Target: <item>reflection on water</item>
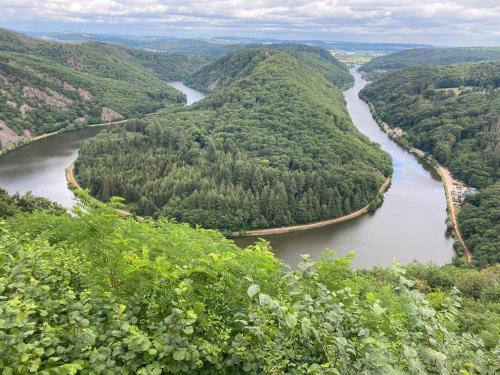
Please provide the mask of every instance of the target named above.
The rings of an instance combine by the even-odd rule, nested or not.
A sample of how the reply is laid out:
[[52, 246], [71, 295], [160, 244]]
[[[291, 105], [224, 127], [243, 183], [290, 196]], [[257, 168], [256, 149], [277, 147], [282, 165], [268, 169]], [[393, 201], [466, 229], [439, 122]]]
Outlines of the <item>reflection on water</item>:
[[[349, 113], [356, 127], [373, 141], [379, 143], [393, 158], [394, 173], [391, 187], [385, 195], [384, 204], [373, 214], [368, 214], [347, 222], [309, 231], [267, 237], [278, 257], [293, 265], [300, 261], [300, 254], [309, 254], [317, 260], [325, 249], [332, 249], [340, 256], [345, 255], [351, 251], [355, 251], [357, 255], [353, 262], [354, 267], [389, 266], [396, 259], [403, 264], [416, 260], [423, 262], [432, 261], [441, 264], [450, 262], [454, 254], [452, 241], [446, 234], [446, 204], [443, 187], [439, 179], [425, 168], [417, 158], [403, 150], [388, 138], [373, 119], [367, 105], [357, 95], [366, 83], [354, 69], [350, 71], [355, 76], [355, 86], [344, 93]], [[244, 246], [256, 240], [256, 238], [236, 239], [237, 244]]]

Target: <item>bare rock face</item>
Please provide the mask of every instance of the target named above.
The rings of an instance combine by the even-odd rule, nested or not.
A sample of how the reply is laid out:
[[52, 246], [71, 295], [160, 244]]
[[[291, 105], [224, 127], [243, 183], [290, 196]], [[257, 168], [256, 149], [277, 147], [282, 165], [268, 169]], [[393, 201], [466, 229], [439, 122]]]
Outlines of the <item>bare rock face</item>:
[[7, 100], [6, 103], [6, 104], [15, 109], [17, 108], [17, 106], [16, 102], [11, 101]]
[[219, 82], [220, 84], [219, 80], [216, 80], [212, 82], [208, 85], [208, 89], [211, 91], [212, 91], [216, 90], [219, 86]]
[[59, 93], [52, 90], [48, 88], [48, 94], [36, 88], [29, 86], [23, 86], [23, 95], [28, 98], [32, 99], [36, 99], [41, 101], [50, 106], [55, 107], [63, 111], [67, 111], [67, 105], [72, 103], [72, 100]]
[[7, 147], [11, 145], [17, 145], [21, 139], [21, 137], [17, 134], [11, 129], [10, 129], [4, 121], [0, 120], [0, 148], [4, 148]]
[[83, 100], [89, 101], [93, 99], [93, 96], [87, 91], [83, 89], [80, 88], [79, 87], [78, 92], [80, 96]]
[[105, 107], [103, 107], [101, 113], [101, 120], [104, 122], [110, 122], [124, 119], [124, 118], [121, 114], [117, 112], [112, 109]]
[[21, 116], [24, 120], [25, 119], [27, 115], [32, 109], [28, 104], [22, 104], [19, 109], [21, 114]]
[[67, 82], [63, 82], [63, 88], [68, 91], [76, 91], [75, 87], [68, 83]]
[[76, 88], [72, 85], [64, 81], [65, 82], [62, 82], [64, 89], [68, 91], [77, 91], [80, 97], [84, 100], [89, 101], [93, 99], [93, 96], [87, 91], [81, 88]]

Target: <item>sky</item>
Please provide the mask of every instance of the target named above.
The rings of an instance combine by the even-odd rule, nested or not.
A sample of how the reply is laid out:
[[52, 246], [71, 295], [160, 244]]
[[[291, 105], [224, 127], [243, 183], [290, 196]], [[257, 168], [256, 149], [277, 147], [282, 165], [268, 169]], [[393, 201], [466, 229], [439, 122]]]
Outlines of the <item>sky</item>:
[[312, 39], [369, 42], [402, 42], [457, 46], [476, 45], [500, 46], [500, 0], [275, 0], [0, 0], [0, 26], [20, 31], [71, 31], [91, 33], [136, 35], [159, 35], [185, 37], [209, 37], [220, 36], [261, 37], [283, 39]]

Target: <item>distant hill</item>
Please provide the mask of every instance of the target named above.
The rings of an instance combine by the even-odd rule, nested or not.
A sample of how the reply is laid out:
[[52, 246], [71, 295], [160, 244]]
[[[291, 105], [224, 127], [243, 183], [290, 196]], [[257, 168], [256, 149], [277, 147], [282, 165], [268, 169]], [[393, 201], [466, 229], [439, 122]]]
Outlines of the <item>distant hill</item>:
[[284, 40], [269, 38], [252, 38], [230, 37], [217, 37], [212, 39], [214, 40], [224, 42], [232, 42], [260, 44], [305, 44], [323, 48], [329, 50], [338, 49], [348, 51], [373, 51], [390, 53], [413, 48], [434, 48], [434, 46], [426, 44], [404, 43], [388, 43], [340, 41], [310, 40]]
[[488, 60], [500, 60], [500, 47], [461, 47], [459, 48], [423, 48], [411, 49], [375, 58], [362, 66], [361, 70], [367, 73], [372, 79], [378, 75], [391, 71], [417, 65], [427, 65], [431, 64], [442, 65], [470, 62], [476, 62]]
[[0, 28], [0, 147], [19, 142], [24, 138], [64, 129], [71, 125], [80, 125], [104, 122], [152, 112], [175, 103], [183, 103], [185, 99], [181, 93], [168, 86], [166, 81], [183, 79], [209, 61], [205, 58], [190, 57], [123, 48], [118, 46], [94, 42], [82, 43], [63, 43], [38, 40], [22, 34]]
[[116, 44], [127, 47], [161, 51], [185, 55], [217, 57], [241, 48], [255, 48], [275, 44], [302, 44], [314, 46], [329, 50], [362, 51], [370, 51], [384, 53], [391, 53], [413, 48], [433, 48], [433, 45], [409, 43], [375, 43], [340, 41], [306, 40], [283, 40], [272, 38], [215, 37], [210, 39], [194, 38], [177, 38], [165, 36], [138, 36], [95, 34], [68, 32], [56, 32], [48, 33], [36, 32], [29, 35], [44, 39], [64, 41], [95, 41]]
[[353, 82], [353, 78], [344, 65], [338, 61], [326, 50], [316, 47], [304, 45], [273, 44], [259, 49], [242, 49], [226, 55], [222, 57], [210, 64], [205, 66], [188, 79], [187, 83], [192, 86], [201, 90], [209, 91], [226, 86], [237, 78], [242, 78], [252, 72], [256, 65], [265, 59], [270, 50], [278, 50], [286, 52], [293, 56], [306, 65], [315, 69], [325, 76], [328, 80], [341, 88], [349, 87]]

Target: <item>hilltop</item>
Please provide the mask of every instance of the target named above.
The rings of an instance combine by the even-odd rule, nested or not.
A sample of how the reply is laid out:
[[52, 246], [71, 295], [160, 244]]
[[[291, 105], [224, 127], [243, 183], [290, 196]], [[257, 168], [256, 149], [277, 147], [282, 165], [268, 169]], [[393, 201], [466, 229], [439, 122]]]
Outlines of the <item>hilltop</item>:
[[420, 48], [410, 49], [399, 52], [377, 57], [362, 66], [361, 70], [366, 73], [372, 79], [377, 77], [382, 74], [396, 70], [419, 65], [446, 65], [469, 62], [476, 62], [490, 60], [500, 60], [500, 47], [458, 47], [456, 48]]
[[327, 80], [341, 88], [349, 88], [354, 82], [352, 75], [348, 72], [345, 66], [338, 61], [326, 50], [316, 47], [304, 45], [286, 44], [275, 44], [262, 48], [248, 48], [239, 50], [228, 54], [205, 66], [188, 78], [187, 83], [193, 87], [206, 91], [211, 91], [218, 88], [227, 86], [235, 80], [247, 76], [260, 63], [267, 57], [270, 51], [282, 51], [296, 58], [303, 64], [321, 73]]

